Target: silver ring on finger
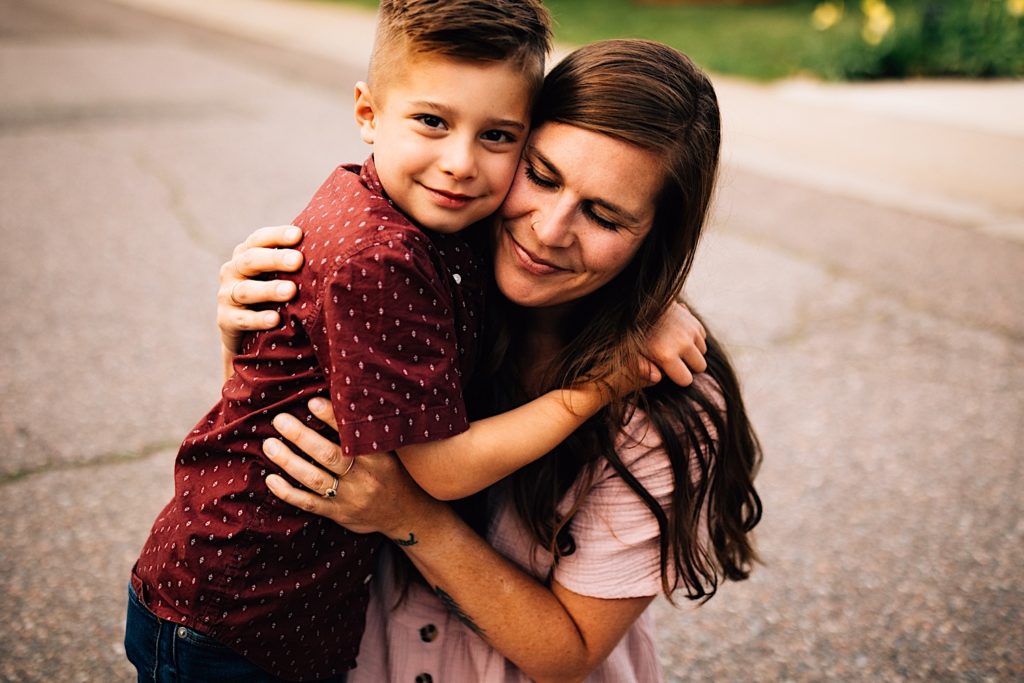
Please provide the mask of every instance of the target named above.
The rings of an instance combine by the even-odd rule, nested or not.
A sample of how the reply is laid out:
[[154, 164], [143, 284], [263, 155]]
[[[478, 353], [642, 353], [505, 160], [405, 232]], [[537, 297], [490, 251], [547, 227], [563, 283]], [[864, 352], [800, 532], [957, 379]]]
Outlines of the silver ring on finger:
[[238, 286], [244, 282], [240, 281], [234, 284], [231, 289], [229, 295], [230, 300], [237, 306], [244, 306], [243, 302], [239, 301], [235, 294], [235, 291]]
[[325, 498], [334, 498], [337, 494], [337, 489], [340, 481], [338, 476], [334, 476], [331, 486], [321, 495]]

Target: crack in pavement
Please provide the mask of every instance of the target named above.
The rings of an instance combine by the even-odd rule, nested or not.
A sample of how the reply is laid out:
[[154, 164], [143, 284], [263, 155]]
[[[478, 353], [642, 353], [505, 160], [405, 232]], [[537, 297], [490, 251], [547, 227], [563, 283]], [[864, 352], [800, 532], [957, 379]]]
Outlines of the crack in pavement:
[[202, 224], [194, 213], [189, 209], [186, 194], [180, 181], [165, 167], [145, 152], [138, 152], [135, 157], [137, 164], [141, 171], [155, 179], [164, 189], [168, 196], [168, 205], [172, 213], [177, 219], [189, 240], [200, 249], [219, 260], [223, 259], [224, 255], [222, 246], [204, 229]]
[[[870, 273], [827, 260], [812, 251], [801, 249], [788, 242], [776, 241], [764, 236], [722, 222], [713, 226], [716, 230], [761, 249], [770, 249], [787, 257], [818, 269], [833, 281], [846, 280], [861, 287], [874, 298], [890, 300], [910, 312], [928, 315], [939, 320], [996, 336], [1016, 345], [1024, 345], [1024, 332], [1014, 327], [979, 319], [972, 311], [955, 308], [944, 307], [915, 290], [892, 287], [890, 283], [877, 281]], [[792, 334], [778, 335], [765, 341], [767, 345], [786, 344], [800, 339], [813, 330], [805, 329]], [[809, 305], [801, 304], [802, 314], [810, 311]], [[803, 327], [803, 323], [799, 321], [795, 327]]]
[[6, 486], [34, 476], [55, 472], [125, 464], [141, 460], [163, 450], [177, 449], [181, 441], [166, 439], [145, 444], [139, 450], [124, 452], [112, 452], [79, 461], [60, 462], [50, 461], [38, 465], [20, 468], [8, 473], [0, 474], [0, 486]]

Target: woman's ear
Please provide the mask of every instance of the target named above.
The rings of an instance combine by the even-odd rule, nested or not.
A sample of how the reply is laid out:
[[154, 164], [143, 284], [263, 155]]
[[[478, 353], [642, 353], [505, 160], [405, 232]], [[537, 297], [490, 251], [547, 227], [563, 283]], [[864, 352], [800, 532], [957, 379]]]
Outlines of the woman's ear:
[[367, 83], [361, 81], [356, 83], [354, 109], [355, 119], [360, 131], [361, 139], [368, 144], [373, 144], [375, 137], [376, 116], [374, 99]]

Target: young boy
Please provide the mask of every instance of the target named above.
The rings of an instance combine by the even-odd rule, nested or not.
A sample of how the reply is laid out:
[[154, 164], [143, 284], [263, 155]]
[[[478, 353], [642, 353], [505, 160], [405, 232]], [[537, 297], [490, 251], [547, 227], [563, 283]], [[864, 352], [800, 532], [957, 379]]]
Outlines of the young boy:
[[333, 399], [345, 451], [353, 455], [395, 450], [419, 485], [437, 497], [460, 498], [479, 490], [549, 451], [604, 404], [597, 387], [552, 393], [509, 413], [469, 425], [462, 394], [477, 355], [482, 286], [478, 256], [457, 233], [495, 212], [510, 186], [528, 130], [531, 100], [541, 84], [550, 38], [549, 19], [539, 0], [383, 0], [368, 82], [355, 86], [355, 114], [363, 140], [375, 148], [365, 165], [338, 167], [295, 223], [304, 228], [304, 268], [294, 277], [299, 295], [282, 309], [282, 326], [249, 337], [217, 404], [184, 441], [177, 457], [174, 498], [158, 517], [133, 572], [126, 643], [129, 657], [140, 671], [167, 670], [204, 680], [272, 680], [340, 680], [355, 664], [378, 537], [360, 536], [280, 502], [266, 489], [264, 478], [274, 468], [260, 451], [265, 438], [276, 436], [270, 418], [286, 411], [310, 423], [307, 399], [320, 394]]

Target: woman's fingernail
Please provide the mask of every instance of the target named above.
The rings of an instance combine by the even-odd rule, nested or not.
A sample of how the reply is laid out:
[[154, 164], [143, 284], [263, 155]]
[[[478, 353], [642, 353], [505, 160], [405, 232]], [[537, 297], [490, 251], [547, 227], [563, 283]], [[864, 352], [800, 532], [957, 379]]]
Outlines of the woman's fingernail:
[[264, 324], [274, 326], [277, 322], [277, 315], [272, 312], [267, 312], [263, 317]]
[[289, 240], [296, 240], [300, 237], [301, 233], [301, 229], [294, 227], [289, 227], [285, 232], [285, 238]]
[[279, 447], [276, 441], [269, 439], [264, 441], [264, 450], [267, 454], [272, 455], [277, 455], [279, 451]]
[[287, 297], [291, 296], [293, 292], [292, 287], [290, 283], [282, 283], [276, 286], [277, 295], [281, 297]]
[[296, 267], [300, 264], [301, 258], [299, 254], [295, 253], [291, 253], [286, 255], [284, 259], [285, 264], [290, 267]]
[[312, 410], [322, 410], [326, 407], [326, 403], [324, 399], [320, 398], [315, 398], [310, 400], [309, 404]]

